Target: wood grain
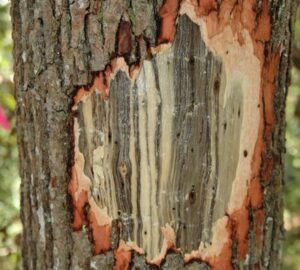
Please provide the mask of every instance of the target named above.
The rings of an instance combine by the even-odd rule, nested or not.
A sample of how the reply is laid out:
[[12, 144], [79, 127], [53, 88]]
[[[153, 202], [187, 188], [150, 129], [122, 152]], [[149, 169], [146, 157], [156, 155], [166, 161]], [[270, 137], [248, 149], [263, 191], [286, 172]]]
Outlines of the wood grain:
[[281, 193], [283, 185], [284, 119], [285, 98], [289, 79], [290, 49], [295, 1], [243, 0], [204, 1], [186, 0], [182, 1], [142, 0], [22, 1], [12, 0], [15, 81], [17, 106], [17, 124], [20, 159], [23, 236], [23, 269], [30, 269], [184, 269], [279, 269], [283, 234]]
[[99, 94], [95, 92], [78, 104], [79, 148], [85, 159], [84, 173], [91, 179], [91, 194], [100, 208], [107, 209], [107, 214], [113, 219], [120, 219], [122, 226], [122, 238], [126, 241], [133, 241], [146, 252], [149, 259], [155, 258], [160, 252], [163, 242], [161, 228], [169, 223], [176, 236], [175, 245], [185, 253], [198, 249], [201, 242], [208, 245], [211, 241], [213, 223], [226, 214], [229, 200], [240, 156], [240, 138], [243, 115], [243, 89], [238, 80], [233, 84], [228, 81], [221, 61], [208, 50], [201, 37], [200, 28], [187, 17], [182, 15], [179, 20], [175, 41], [171, 48], [159, 53], [150, 60], [145, 60], [135, 81], [131, 81], [126, 73], [119, 71], [111, 82], [107, 100], [102, 100]]

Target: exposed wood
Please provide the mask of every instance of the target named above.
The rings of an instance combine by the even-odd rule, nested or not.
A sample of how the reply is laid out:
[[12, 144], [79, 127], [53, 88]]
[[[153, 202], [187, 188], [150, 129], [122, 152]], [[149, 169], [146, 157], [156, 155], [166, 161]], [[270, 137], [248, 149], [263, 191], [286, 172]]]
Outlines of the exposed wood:
[[292, 1], [196, 1], [192, 0], [140, 1], [111, 0], [45, 1], [12, 1], [12, 7], [18, 128], [22, 183], [22, 221], [24, 225], [23, 250], [23, 269], [183, 269], [279, 269], [282, 234], [282, 156], [284, 141], [284, 109], [286, 90], [289, 80], [288, 72], [294, 7]]
[[[207, 50], [201, 38], [200, 29], [186, 17], [181, 17], [177, 31], [177, 37], [172, 48], [157, 54], [151, 61], [145, 60], [137, 78], [131, 82], [123, 71], [117, 71], [110, 85], [108, 97], [104, 102], [96, 92], [78, 104], [78, 122], [75, 126], [75, 136], [79, 141], [79, 150], [83, 157], [80, 173], [90, 178], [91, 184], [78, 193], [88, 192], [111, 219], [120, 219], [123, 225], [122, 230], [126, 241], [134, 241], [141, 246], [151, 259], [158, 255], [162, 246], [161, 227], [172, 223], [177, 233], [176, 241], [183, 251], [195, 250], [202, 241], [208, 242], [213, 221], [211, 207], [215, 204], [213, 191], [217, 189], [216, 177], [212, 171], [212, 158], [215, 165], [216, 148], [211, 150], [207, 144], [210, 140], [209, 122], [214, 109], [220, 105], [208, 101], [214, 99], [209, 92], [212, 85], [220, 84], [221, 66]], [[84, 182], [87, 177], [78, 177], [79, 186], [85, 186]], [[198, 196], [207, 192], [207, 198]], [[107, 225], [112, 221], [108, 217]], [[229, 133], [232, 127], [228, 124]]]

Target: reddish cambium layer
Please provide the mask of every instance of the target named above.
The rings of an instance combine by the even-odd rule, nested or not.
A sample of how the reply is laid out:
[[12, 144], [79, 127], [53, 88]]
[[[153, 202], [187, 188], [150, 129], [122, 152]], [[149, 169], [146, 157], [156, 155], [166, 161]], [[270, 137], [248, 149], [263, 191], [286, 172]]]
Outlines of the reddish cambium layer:
[[[144, 250], [137, 246], [136, 242], [126, 242], [121, 239], [118, 248], [114, 251], [115, 259], [115, 265], [114, 269], [118, 270], [119, 269], [130, 269], [127, 268], [130, 264], [132, 252], [136, 252], [137, 254], [144, 255]], [[175, 247], [176, 236], [171, 226], [167, 224], [161, 228], [162, 234], [164, 239], [162, 249], [159, 255], [152, 260], [148, 260], [148, 263], [155, 265], [159, 267], [169, 251], [179, 252], [181, 251]]]
[[237, 241], [238, 257], [239, 260], [243, 260], [245, 257], [248, 251], [248, 239], [249, 225], [249, 221], [248, 216], [249, 218], [249, 213], [246, 205], [241, 208], [230, 215], [230, 221], [232, 225], [232, 233], [231, 237], [235, 240]]
[[[211, 269], [216, 270], [224, 270], [231, 269], [231, 265], [232, 251], [231, 246], [232, 248], [232, 239], [228, 239], [228, 241], [224, 244], [220, 253], [219, 256], [214, 256], [206, 258], [201, 258], [201, 260], [206, 261], [211, 267]], [[226, 225], [226, 230], [228, 231], [229, 235], [232, 235], [232, 225], [230, 220], [229, 219]]]
[[104, 225], [99, 225], [97, 221], [97, 219], [94, 212], [90, 210], [89, 211], [88, 216], [89, 226], [91, 234], [92, 239], [94, 244], [93, 249], [94, 247], [94, 254], [99, 254], [103, 252], [107, 251], [111, 249], [111, 234], [112, 230], [111, 226], [106, 224]]
[[76, 171], [75, 166], [73, 166], [72, 171], [72, 178], [68, 186], [68, 193], [72, 196], [73, 212], [73, 221], [72, 226], [73, 230], [77, 231], [81, 229], [83, 225], [87, 225], [87, 220], [86, 215], [84, 211], [85, 206], [88, 204], [88, 195], [86, 191], [82, 191], [80, 194], [78, 199], [76, 200], [75, 194], [78, 189], [78, 180]]
[[[231, 251], [232, 242], [230, 239], [223, 247], [222, 251], [219, 256], [207, 258], [202, 260], [205, 261], [211, 266], [211, 269], [216, 270], [225, 270], [230, 269], [232, 268], [231, 264], [232, 250]], [[228, 230], [229, 231], [230, 231], [229, 227]]]
[[129, 248], [128, 247], [123, 240], [121, 240], [118, 247], [114, 252], [115, 261], [114, 270], [127, 269], [129, 269], [130, 264], [132, 255], [132, 250]]
[[[261, 116], [259, 133], [252, 162], [252, 179], [249, 188], [248, 200], [246, 203], [252, 207], [255, 210], [254, 215], [254, 220], [256, 232], [256, 246], [261, 247], [263, 238], [262, 238], [264, 218], [265, 218], [264, 212], [261, 208], [263, 203], [263, 190], [260, 181], [263, 180], [269, 181], [270, 175], [273, 168], [273, 160], [267, 157], [266, 152], [266, 146], [270, 143], [274, 126], [275, 126], [274, 111], [274, 107], [275, 81], [277, 76], [280, 57], [279, 51], [273, 53], [270, 49], [271, 45], [265, 49], [269, 52], [265, 58], [263, 51], [261, 54], [261, 58], [263, 59], [261, 92], [260, 112]], [[264, 165], [262, 173], [260, 174], [261, 165], [263, 160]], [[263, 19], [261, 23], [266, 23]]]
[[81, 192], [77, 199], [75, 193], [78, 189], [78, 180], [76, 176], [76, 171], [73, 167], [73, 176], [68, 187], [69, 194], [72, 196], [73, 210], [73, 220], [72, 227], [74, 231], [82, 230], [83, 226], [88, 225], [90, 230], [90, 235], [92, 239], [93, 244], [94, 254], [99, 254], [103, 252], [111, 249], [111, 224], [99, 224], [96, 216], [91, 207], [91, 202], [87, 191], [83, 190]]
[[178, 13], [180, 0], [165, 0], [165, 1], [159, 12], [159, 15], [161, 19], [161, 25], [159, 39], [159, 43], [168, 42], [168, 43], [172, 43], [174, 39], [176, 31], [176, 20]]
[[113, 59], [112, 59], [110, 64], [106, 66], [105, 70], [98, 73], [94, 75], [93, 81], [91, 85], [87, 87], [81, 87], [77, 92], [74, 98], [74, 105], [76, 106], [79, 102], [83, 101], [88, 97], [95, 91], [101, 94], [102, 99], [107, 99], [109, 96], [109, 90], [110, 84], [116, 73], [120, 70], [124, 71], [132, 81], [134, 81], [141, 67], [137, 64], [135, 64], [128, 66], [123, 57], [118, 57]]
[[263, 197], [263, 193], [262, 187], [259, 180], [259, 177], [256, 177], [250, 181], [249, 188], [249, 192], [248, 190], [249, 196], [249, 201], [246, 203], [250, 204], [253, 209], [260, 209], [258, 208], [262, 207]]
[[[232, 245], [234, 241], [237, 241], [238, 247], [238, 259], [243, 259], [247, 253], [248, 249], [247, 237], [248, 235], [249, 229], [248, 212], [243, 205], [241, 209], [236, 211], [229, 216], [227, 224], [225, 226], [225, 231], [226, 229], [229, 237], [226, 242], [223, 246], [220, 252], [217, 256], [206, 256], [202, 257], [201, 255], [197, 258], [208, 263], [212, 270], [228, 270], [232, 269]], [[199, 255], [191, 256], [185, 259], [186, 262], [190, 262], [192, 259], [196, 259]], [[222, 245], [222, 243], [219, 244]]]
[[168, 252], [168, 251], [172, 250], [176, 252], [180, 251], [177, 249], [176, 248], [176, 243], [175, 245], [176, 240], [176, 236], [174, 231], [170, 225], [168, 224], [166, 224], [164, 228], [163, 226], [161, 229], [163, 237], [163, 245], [160, 254], [151, 261], [150, 262], [150, 263], [158, 266], [159, 267], [161, 263], [166, 256]]
[[92, 85], [88, 87], [81, 87], [77, 92], [76, 96], [74, 97], [74, 101], [75, 105], [82, 101], [87, 97], [91, 95], [93, 91], [100, 92], [103, 99], [107, 99], [108, 97], [108, 90], [110, 81], [109, 79], [112, 72], [112, 68], [111, 65], [107, 65], [107, 66], [104, 71], [100, 71], [99, 73], [94, 76]]

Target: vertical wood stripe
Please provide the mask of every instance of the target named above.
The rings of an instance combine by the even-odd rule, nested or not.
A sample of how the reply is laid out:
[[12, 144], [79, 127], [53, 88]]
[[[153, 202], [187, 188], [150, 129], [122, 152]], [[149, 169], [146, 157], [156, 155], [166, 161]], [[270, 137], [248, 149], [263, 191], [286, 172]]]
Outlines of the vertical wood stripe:
[[[125, 241], [135, 241], [146, 253], [149, 259], [159, 255], [163, 242], [161, 228], [168, 223], [176, 233], [176, 244], [184, 253], [198, 248], [201, 242], [210, 243], [212, 234], [211, 230], [213, 222], [225, 215], [228, 199], [222, 202], [218, 196], [225, 191], [218, 187], [220, 179], [229, 199], [234, 175], [229, 175], [225, 172], [234, 171], [238, 160], [228, 162], [233, 170], [220, 166], [220, 149], [227, 152], [229, 158], [237, 156], [241, 121], [234, 121], [238, 116], [224, 108], [222, 102], [234, 110], [240, 104], [239, 85], [231, 91], [232, 95], [224, 101], [226, 77], [221, 63], [206, 47], [201, 36], [200, 28], [183, 15], [179, 20], [176, 37], [173, 46], [169, 49], [159, 53], [150, 60], [145, 60], [135, 82], [131, 81], [123, 71], [119, 71], [111, 82], [107, 100], [102, 100], [99, 94], [95, 92], [78, 104], [78, 113], [80, 150], [85, 158], [84, 172], [91, 180], [91, 192], [99, 207], [107, 209], [107, 214], [113, 219], [120, 219], [122, 223], [122, 236]], [[232, 141], [230, 145], [220, 145], [220, 131], [224, 132], [224, 122], [228, 119], [225, 142], [229, 137], [236, 138], [237, 142]], [[222, 180], [218, 174], [218, 170], [224, 170]]]

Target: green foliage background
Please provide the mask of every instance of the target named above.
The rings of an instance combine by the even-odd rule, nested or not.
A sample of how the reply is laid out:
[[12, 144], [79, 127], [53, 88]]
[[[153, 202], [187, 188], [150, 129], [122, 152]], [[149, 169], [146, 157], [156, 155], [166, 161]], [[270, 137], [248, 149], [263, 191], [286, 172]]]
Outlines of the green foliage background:
[[[287, 120], [286, 143], [285, 177], [285, 191], [284, 195], [285, 205], [284, 220], [285, 218], [286, 238], [283, 253], [284, 270], [300, 270], [300, 72], [299, 68], [293, 67], [292, 70], [292, 83], [290, 87], [287, 99], [286, 116]], [[295, 47], [300, 51], [300, 12], [299, 8], [295, 25]]]
[[10, 25], [9, 5], [0, 0], [0, 105], [4, 110], [12, 128], [8, 131], [0, 127], [0, 215], [0, 270], [20, 269], [20, 249], [21, 227], [19, 216], [19, 190], [20, 180], [18, 174], [18, 156], [16, 144], [15, 115], [14, 117], [15, 101], [13, 96], [12, 69], [12, 45]]
[[[20, 250], [21, 228], [19, 217], [19, 190], [20, 180], [18, 174], [18, 163], [16, 142], [15, 119], [14, 112], [16, 104], [13, 96], [12, 67], [12, 46], [9, 11], [9, 5], [6, 1], [0, 0], [0, 104], [4, 109], [10, 123], [11, 128], [8, 132], [0, 127], [0, 232], [0, 270], [7, 270], [20, 269]], [[300, 270], [300, 71], [293, 67], [292, 74], [292, 84], [289, 90], [287, 101], [287, 132], [286, 136], [287, 142], [287, 146], [285, 176], [285, 207], [286, 239], [283, 252], [283, 270]], [[300, 49], [300, 15], [296, 22], [296, 31], [295, 40]]]

